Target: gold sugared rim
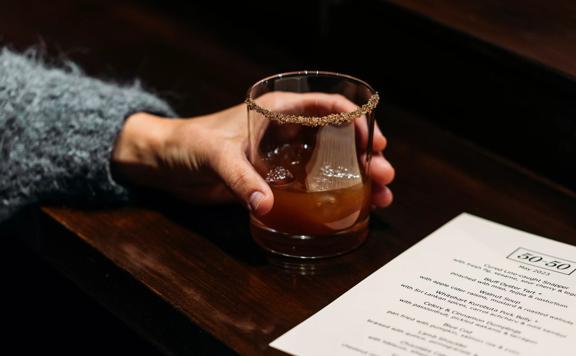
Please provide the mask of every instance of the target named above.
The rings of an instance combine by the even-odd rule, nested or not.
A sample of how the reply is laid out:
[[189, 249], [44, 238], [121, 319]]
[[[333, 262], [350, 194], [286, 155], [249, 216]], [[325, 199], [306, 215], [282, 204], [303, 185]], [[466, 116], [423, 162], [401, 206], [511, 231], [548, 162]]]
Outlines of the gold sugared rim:
[[284, 124], [296, 124], [315, 127], [329, 125], [327, 124], [340, 125], [350, 122], [360, 116], [369, 114], [376, 108], [379, 101], [379, 97], [378, 93], [374, 93], [369, 99], [368, 102], [352, 112], [336, 113], [323, 116], [310, 116], [294, 115], [271, 111], [260, 106], [256, 102], [250, 98], [246, 99], [245, 102], [249, 110], [255, 111], [267, 118]]

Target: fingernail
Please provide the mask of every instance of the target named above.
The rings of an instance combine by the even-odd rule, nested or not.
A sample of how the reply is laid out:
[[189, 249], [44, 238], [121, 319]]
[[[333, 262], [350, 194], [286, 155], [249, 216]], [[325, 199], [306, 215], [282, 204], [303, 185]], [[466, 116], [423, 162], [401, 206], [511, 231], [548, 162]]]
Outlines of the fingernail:
[[264, 197], [264, 196], [265, 195], [258, 191], [254, 191], [250, 196], [249, 201], [249, 209], [254, 212], [256, 211]]

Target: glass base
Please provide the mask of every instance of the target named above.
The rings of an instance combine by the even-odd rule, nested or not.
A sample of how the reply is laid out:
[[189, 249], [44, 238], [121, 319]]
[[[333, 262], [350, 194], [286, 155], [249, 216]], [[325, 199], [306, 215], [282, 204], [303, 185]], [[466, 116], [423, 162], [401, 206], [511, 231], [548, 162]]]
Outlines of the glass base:
[[306, 235], [296, 235], [279, 232], [264, 225], [259, 221], [251, 216], [251, 232], [254, 239], [260, 246], [269, 252], [284, 256], [305, 259], [311, 259], [331, 257], [340, 255], [350, 251], [358, 247], [366, 240], [368, 233], [368, 226], [369, 218], [357, 223], [349, 229], [341, 231], [331, 235], [316, 236]]

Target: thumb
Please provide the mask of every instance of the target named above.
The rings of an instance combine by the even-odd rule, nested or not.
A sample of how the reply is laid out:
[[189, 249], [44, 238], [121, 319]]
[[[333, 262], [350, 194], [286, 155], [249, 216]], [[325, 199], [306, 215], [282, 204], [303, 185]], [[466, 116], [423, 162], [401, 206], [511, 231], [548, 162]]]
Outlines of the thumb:
[[234, 153], [227, 151], [223, 152], [219, 156], [216, 162], [213, 163], [213, 168], [225, 183], [248, 207], [253, 214], [257, 216], [261, 216], [269, 212], [272, 208], [274, 200], [273, 194], [269, 186], [257, 172], [240, 149]]

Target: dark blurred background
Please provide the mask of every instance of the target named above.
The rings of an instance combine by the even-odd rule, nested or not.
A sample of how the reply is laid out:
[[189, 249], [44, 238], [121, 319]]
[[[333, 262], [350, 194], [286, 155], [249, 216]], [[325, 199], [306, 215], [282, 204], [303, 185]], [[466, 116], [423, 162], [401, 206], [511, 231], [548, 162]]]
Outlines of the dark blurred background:
[[[138, 78], [150, 89], [169, 100], [183, 117], [211, 112], [241, 102], [248, 86], [262, 77], [284, 71], [317, 69], [348, 73], [368, 81], [380, 92], [384, 104], [379, 113], [379, 121], [385, 130], [387, 110], [408, 111], [504, 159], [565, 189], [576, 190], [576, 110], [573, 105], [576, 93], [571, 55], [576, 53], [574, 44], [576, 6], [565, 0], [543, 2], [534, 0], [517, 1], [471, 0], [464, 3], [453, 0], [352, 0], [230, 1], [122, 0], [112, 2], [92, 0], [7, 0], [0, 3], [0, 45], [23, 51], [34, 46], [51, 64], [71, 60], [79, 64], [88, 74], [120, 82], [128, 82]], [[94, 345], [90, 353], [154, 353], [154, 349], [105, 310], [94, 303], [72, 284], [15, 242], [10, 242], [2, 252], [4, 287], [2, 314], [12, 328], [2, 336], [9, 343], [20, 344], [26, 350], [35, 350], [39, 347], [63, 354], [74, 354], [78, 351], [64, 342], [71, 340]], [[84, 328], [97, 330], [97, 334], [83, 332]]]

